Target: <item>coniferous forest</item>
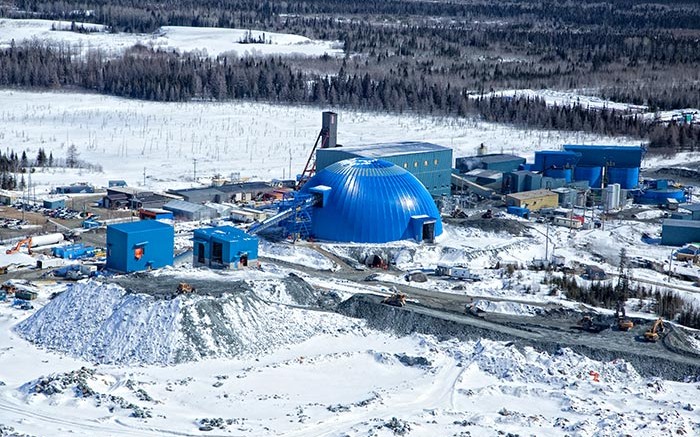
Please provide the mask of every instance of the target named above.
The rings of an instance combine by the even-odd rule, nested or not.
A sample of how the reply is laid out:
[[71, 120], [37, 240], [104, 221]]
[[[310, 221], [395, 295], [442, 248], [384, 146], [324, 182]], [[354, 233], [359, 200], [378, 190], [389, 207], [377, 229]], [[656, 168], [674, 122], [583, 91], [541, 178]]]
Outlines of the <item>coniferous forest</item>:
[[498, 2], [482, 0], [443, 1], [377, 1], [309, 0], [302, 2], [231, 0], [170, 0], [156, 1], [110, 0], [58, 1], [14, 0], [0, 5], [0, 17], [57, 19], [105, 24], [112, 32], [152, 32], [164, 25], [213, 26], [294, 33], [317, 39], [340, 41], [347, 55], [343, 58], [323, 56], [316, 59], [223, 57], [211, 60], [192, 54], [161, 53], [139, 46], [116, 58], [95, 51], [86, 57], [76, 55], [70, 47], [50, 46], [37, 42], [18, 44], [0, 51], [0, 86], [55, 88], [79, 88], [133, 98], [169, 101], [196, 99], [244, 99], [294, 104], [334, 105], [360, 109], [454, 115], [475, 115], [487, 120], [539, 128], [589, 131], [609, 135], [622, 135], [649, 141], [651, 150], [667, 152], [700, 149], [700, 127], [682, 122], [660, 123], [628, 111], [592, 110], [583, 105], [568, 107], [547, 107], [542, 99], [477, 97], [495, 90], [519, 88], [573, 90], [621, 102], [647, 105], [651, 111], [700, 107], [700, 3], [692, 0], [661, 0], [651, 3], [640, 0], [599, 1], [530, 0]]

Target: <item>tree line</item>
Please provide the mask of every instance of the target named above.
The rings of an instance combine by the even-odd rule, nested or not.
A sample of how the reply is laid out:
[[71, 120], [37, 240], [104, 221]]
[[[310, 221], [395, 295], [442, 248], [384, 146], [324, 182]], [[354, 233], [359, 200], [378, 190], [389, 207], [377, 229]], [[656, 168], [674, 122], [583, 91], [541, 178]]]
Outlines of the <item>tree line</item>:
[[700, 147], [700, 128], [690, 124], [653, 124], [637, 114], [611, 109], [590, 110], [583, 105], [548, 106], [542, 98], [507, 98], [473, 95], [465, 88], [399, 72], [348, 74], [343, 69], [335, 76], [306, 73], [294, 68], [283, 58], [204, 58], [154, 50], [142, 46], [130, 49], [118, 58], [108, 58], [99, 51], [93, 51], [84, 56], [76, 56], [71, 48], [33, 42], [0, 50], [0, 86], [42, 87], [46, 88], [79, 87], [92, 91], [126, 97], [158, 101], [184, 101], [192, 99], [242, 99], [278, 103], [344, 107], [353, 109], [463, 116], [477, 116], [487, 121], [513, 124], [524, 127], [560, 130], [571, 130], [651, 140], [651, 148], [663, 151], [694, 150]]
[[[485, 2], [481, 0], [442, 2], [403, 0], [376, 1], [310, 0], [303, 2], [285, 2], [241, 0], [160, 0], [145, 2], [130, 0], [16, 0], [0, 5], [0, 16], [93, 22], [106, 25], [114, 32], [152, 32], [165, 25], [211, 26], [294, 33], [317, 39], [341, 41], [347, 54], [345, 71], [374, 74], [392, 69], [431, 81], [446, 82], [478, 92], [509, 88], [580, 89], [614, 100], [648, 105], [652, 111], [700, 106], [700, 2], [689, 0], [666, 0], [650, 3], [643, 0], [586, 0], [575, 2], [563, 0], [524, 0], [517, 2]], [[332, 60], [323, 66], [325, 73], [336, 74], [342, 66]], [[296, 68], [311, 71], [300, 63]]]

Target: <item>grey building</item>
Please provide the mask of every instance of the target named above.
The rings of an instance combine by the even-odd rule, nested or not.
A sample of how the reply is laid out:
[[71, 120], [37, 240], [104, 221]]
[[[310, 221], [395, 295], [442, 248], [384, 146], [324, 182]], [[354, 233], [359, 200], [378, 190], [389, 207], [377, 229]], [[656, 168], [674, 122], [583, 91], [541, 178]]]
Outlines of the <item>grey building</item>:
[[203, 205], [189, 202], [182, 200], [172, 200], [163, 206], [163, 209], [172, 212], [175, 219], [190, 221], [212, 219], [218, 217], [218, 213], [216, 209]]

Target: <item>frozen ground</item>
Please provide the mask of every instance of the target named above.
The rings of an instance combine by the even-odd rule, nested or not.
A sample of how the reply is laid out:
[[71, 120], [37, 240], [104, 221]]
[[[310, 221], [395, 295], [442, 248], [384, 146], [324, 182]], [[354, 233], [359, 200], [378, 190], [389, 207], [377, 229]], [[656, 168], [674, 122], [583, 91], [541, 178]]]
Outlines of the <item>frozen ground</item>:
[[[69, 32], [71, 22], [34, 19], [0, 19], [0, 48], [9, 47], [13, 39], [17, 45], [24, 41], [37, 40], [68, 44], [82, 54], [92, 49], [100, 49], [108, 53], [117, 54], [130, 47], [140, 44], [157, 49], [185, 52], [195, 52], [205, 56], [215, 57], [220, 55], [251, 56], [283, 55], [321, 56], [325, 54], [336, 56], [343, 55], [342, 46], [339, 42], [317, 41], [296, 35], [264, 32], [255, 30], [166, 26], [151, 34], [111, 33], [105, 31], [104, 26], [87, 23], [76, 23], [77, 28], [83, 26], [94, 31], [89, 33]], [[266, 43], [239, 43], [247, 36], [254, 40], [262, 39]]]
[[[398, 338], [368, 329], [355, 319], [346, 322], [355, 328], [320, 334], [255, 356], [212, 359], [168, 367], [99, 365], [38, 349], [18, 338], [12, 328], [29, 314], [0, 303], [0, 369], [0, 419], [0, 424], [31, 435], [181, 435], [388, 436], [483, 435], [508, 434], [555, 436], [566, 434], [580, 436], [617, 435], [695, 435], [700, 431], [695, 394], [700, 387], [697, 382], [680, 383], [642, 378], [625, 361], [597, 362], [563, 349], [553, 355], [489, 340], [458, 342], [417, 335]], [[48, 293], [61, 287], [42, 283], [38, 306], [46, 303]]]
[[[266, 179], [287, 177], [301, 172], [320, 129], [321, 108], [270, 105], [244, 102], [215, 103], [211, 102], [169, 103], [145, 102], [91, 94], [47, 93], [2, 90], [0, 94], [0, 122], [4, 126], [0, 136], [0, 147], [27, 151], [28, 156], [35, 156], [40, 146], [56, 158], [65, 158], [68, 146], [75, 143], [81, 159], [103, 167], [103, 173], [92, 173], [76, 170], [40, 170], [31, 176], [38, 192], [53, 185], [81, 181], [104, 185], [110, 179], [125, 179], [131, 186], [143, 185], [145, 169], [147, 188], [164, 189], [191, 183], [196, 158], [198, 177], [203, 181], [217, 173], [227, 176], [237, 172], [243, 177]], [[575, 133], [516, 129], [511, 127], [459, 118], [364, 113], [342, 110], [339, 114], [338, 142], [346, 145], [403, 140], [427, 141], [452, 147], [455, 157], [473, 155], [482, 142], [493, 152], [511, 152], [531, 157], [537, 149], [557, 148], [565, 143], [608, 143], [635, 144], [635, 142]]]

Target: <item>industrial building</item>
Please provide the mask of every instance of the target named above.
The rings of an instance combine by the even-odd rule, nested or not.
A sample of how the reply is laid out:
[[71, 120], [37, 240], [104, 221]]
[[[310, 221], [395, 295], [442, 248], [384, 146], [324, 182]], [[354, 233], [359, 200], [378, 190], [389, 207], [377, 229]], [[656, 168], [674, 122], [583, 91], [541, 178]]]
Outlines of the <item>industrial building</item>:
[[644, 151], [643, 147], [634, 147], [579, 145], [563, 145], [564, 151], [577, 154], [579, 158], [575, 165], [578, 170], [574, 169], [574, 177], [578, 180], [587, 179], [592, 188], [601, 188], [604, 181], [608, 184], [620, 184], [621, 189], [633, 189], [639, 187], [639, 174]]
[[107, 226], [107, 257], [106, 268], [112, 270], [125, 273], [155, 269], [173, 264], [174, 252], [174, 230], [172, 226], [155, 220], [144, 220], [142, 221], [124, 223]]
[[458, 157], [455, 161], [455, 168], [461, 173], [465, 173], [477, 169], [489, 170], [504, 173], [519, 170], [521, 166], [525, 164], [526, 160], [519, 156], [508, 154], [489, 154], [466, 157]]
[[685, 204], [682, 206], [680, 206], [678, 211], [673, 213], [672, 214], [671, 218], [675, 219], [690, 220], [700, 220], [700, 204], [694, 204]]
[[695, 242], [700, 242], [700, 221], [688, 220], [667, 219], [662, 222], [662, 236], [661, 243], [662, 245], [679, 246]]
[[265, 182], [243, 182], [245, 183], [225, 184], [211, 187], [174, 190], [168, 192], [180, 196], [183, 200], [194, 203], [205, 203], [209, 202], [216, 203], [239, 202], [246, 202], [258, 199], [275, 187]]
[[162, 209], [172, 212], [174, 218], [180, 220], [188, 221], [205, 220], [213, 219], [218, 217], [218, 213], [216, 209], [203, 205], [189, 202], [182, 200], [173, 200], [164, 205]]
[[195, 229], [193, 243], [193, 266], [204, 266], [212, 268], [237, 268], [247, 266], [257, 261], [259, 240], [256, 236], [252, 236], [237, 228], [230, 226]]
[[540, 190], [528, 191], [517, 193], [513, 193], [506, 196], [506, 202], [507, 206], [515, 206], [529, 209], [531, 211], [537, 211], [543, 208], [554, 208], [558, 207], [559, 198], [558, 194], [549, 190], [541, 189]]
[[62, 199], [44, 199], [42, 203], [43, 207], [44, 208], [48, 209], [52, 209], [65, 208], [65, 199], [60, 198]]
[[452, 165], [452, 149], [442, 146], [425, 142], [398, 142], [391, 143], [346, 147], [320, 148], [316, 152], [316, 171], [319, 172], [333, 164], [346, 159], [355, 158], [380, 159], [396, 165], [411, 173], [421, 182], [431, 195], [436, 196], [450, 194]]
[[102, 205], [104, 208], [115, 209], [128, 208], [128, 209], [155, 208], [161, 208], [169, 201], [173, 200], [173, 196], [154, 193], [153, 192], [125, 186], [115, 186], [107, 188], [107, 193], [102, 200]]
[[310, 179], [303, 187], [302, 194], [317, 196], [311, 211], [311, 235], [316, 238], [325, 240], [345, 242], [380, 243], [405, 239], [414, 239], [418, 241], [431, 241], [442, 232], [441, 218], [434, 201], [430, 194], [417, 178], [402, 167], [385, 160], [356, 158], [336, 162], [327, 166]]
[[54, 188], [53, 193], [58, 194], [68, 194], [91, 193], [95, 193], [94, 187], [87, 184], [81, 184], [77, 184], [66, 186], [61, 186]]
[[139, 216], [142, 220], [146, 219], [159, 220], [173, 220], [174, 218], [173, 212], [166, 210], [158, 208], [143, 208], [139, 210]]

